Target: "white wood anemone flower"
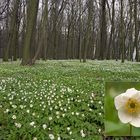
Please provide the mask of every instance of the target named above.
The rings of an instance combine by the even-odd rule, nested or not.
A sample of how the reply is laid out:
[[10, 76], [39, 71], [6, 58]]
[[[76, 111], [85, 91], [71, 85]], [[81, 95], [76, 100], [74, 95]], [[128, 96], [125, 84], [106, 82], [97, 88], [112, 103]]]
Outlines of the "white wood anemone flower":
[[118, 116], [121, 122], [124, 123], [129, 123], [133, 126], [136, 127], [140, 127], [140, 91], [139, 91], [134, 88], [130, 88], [132, 89], [127, 89], [126, 92], [119, 95], [114, 98], [115, 106], [118, 112]]

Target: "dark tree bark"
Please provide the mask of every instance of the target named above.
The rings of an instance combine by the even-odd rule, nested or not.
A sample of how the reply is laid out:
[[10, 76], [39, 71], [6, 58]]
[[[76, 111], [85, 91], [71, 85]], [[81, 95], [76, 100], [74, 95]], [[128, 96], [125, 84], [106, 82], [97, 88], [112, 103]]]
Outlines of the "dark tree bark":
[[6, 46], [4, 47], [3, 56], [3, 61], [8, 61], [9, 55], [10, 39], [10, 34], [9, 30], [10, 32], [9, 25], [9, 8], [10, 0], [7, 0], [6, 3], [7, 3], [6, 14], [7, 15], [6, 20], [6, 38], [9, 40], [6, 42]]
[[106, 58], [109, 60], [111, 57], [111, 51], [114, 46], [111, 47], [111, 43], [113, 46], [113, 41], [114, 29], [114, 25], [115, 11], [115, 7], [114, 9], [115, 4], [115, 0], [112, 0], [112, 10], [111, 23], [111, 31], [109, 39], [109, 43], [107, 49], [107, 54]]
[[92, 16], [93, 2], [92, 0], [88, 0], [87, 2], [88, 8], [88, 14], [87, 25], [88, 25], [86, 30], [85, 37], [85, 43], [83, 51], [83, 62], [86, 62], [87, 55], [87, 51], [89, 44], [90, 46], [89, 42], [90, 44], [90, 40], [92, 25]]
[[37, 11], [38, 11], [39, 0], [30, 0], [29, 2], [28, 0], [27, 15], [27, 20], [26, 31], [24, 41], [23, 56], [22, 61], [22, 65], [30, 65], [32, 64], [31, 51], [30, 49], [32, 41], [34, 26], [36, 26]]
[[35, 61], [40, 53], [42, 48], [43, 48], [44, 52], [44, 59], [46, 59], [46, 54], [47, 40], [47, 29], [48, 15], [48, 0], [45, 0], [45, 7], [43, 11], [41, 24], [40, 27], [41, 25], [40, 30], [40, 34], [41, 32], [40, 37], [37, 49], [35, 53], [35, 56], [33, 58], [32, 63], [35, 63]]
[[132, 18], [133, 20], [133, 14], [132, 10], [133, 10], [132, 0], [129, 0], [129, 15], [130, 19], [128, 27], [129, 28], [128, 31], [129, 32], [128, 35], [128, 40], [129, 38], [128, 44], [129, 42], [128, 47], [128, 60], [133, 61], [133, 53], [134, 49], [133, 44], [133, 35], [132, 37], [133, 33], [133, 23]]
[[121, 57], [122, 63], [124, 63], [125, 57], [125, 48], [124, 35], [124, 25], [123, 12], [123, 2], [125, 1], [121, 0], [121, 5], [120, 18], [121, 25], [120, 26], [120, 39], [121, 53], [122, 54]]
[[138, 5], [137, 0], [134, 0], [134, 15], [135, 29], [135, 35], [134, 46], [136, 49], [136, 61], [139, 62], [139, 55], [138, 42], [138, 26], [137, 13], [137, 3]]
[[106, 40], [107, 42], [106, 38], [107, 39], [106, 35], [107, 37], [106, 28], [106, 0], [102, 0], [101, 3], [101, 16], [100, 23], [101, 21], [100, 26], [100, 48], [99, 59], [103, 60], [104, 58], [105, 53], [104, 53], [106, 49]]

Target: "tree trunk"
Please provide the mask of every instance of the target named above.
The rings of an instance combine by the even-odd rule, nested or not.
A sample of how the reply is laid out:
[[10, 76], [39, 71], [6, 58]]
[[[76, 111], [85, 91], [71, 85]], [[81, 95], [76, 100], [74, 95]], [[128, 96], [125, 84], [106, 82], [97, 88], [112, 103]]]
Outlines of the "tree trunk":
[[36, 26], [37, 11], [38, 11], [39, 0], [30, 0], [29, 2], [28, 0], [27, 15], [27, 21], [26, 30], [24, 42], [23, 55], [22, 61], [22, 65], [30, 65], [32, 64], [31, 59], [31, 55], [30, 57], [31, 51], [30, 49], [33, 35], [33, 30], [35, 25]]
[[134, 15], [135, 29], [135, 35], [134, 46], [136, 49], [136, 61], [139, 62], [139, 55], [138, 42], [138, 27], [137, 23], [138, 25], [137, 14], [137, 0], [134, 0]]
[[100, 54], [99, 59], [103, 60], [104, 58], [104, 54], [106, 47], [106, 34], [107, 36], [106, 29], [106, 0], [102, 0], [101, 9], [101, 17], [100, 22], [101, 20], [100, 27]]
[[32, 63], [35, 63], [35, 61], [40, 53], [42, 48], [43, 48], [44, 52], [45, 59], [44, 57], [45, 60], [46, 58], [46, 54], [47, 40], [47, 29], [48, 15], [48, 2], [49, 1], [45, 0], [45, 6], [42, 16], [42, 18], [40, 30], [41, 31], [39, 43], [37, 49], [35, 53], [35, 55], [32, 61]]
[[87, 23], [87, 27], [85, 35], [85, 43], [83, 53], [83, 62], [86, 62], [87, 54], [87, 50], [89, 46], [91, 32], [92, 26], [91, 28], [92, 24], [91, 26], [92, 22], [92, 12], [93, 4], [92, 6], [93, 3], [92, 2], [94, 1], [90, 0], [89, 0], [87, 4], [88, 4], [88, 16]]
[[111, 48], [112, 39], [114, 32], [114, 25], [115, 11], [114, 7], [115, 3], [115, 0], [112, 0], [112, 12], [111, 25], [111, 31], [109, 40], [109, 44], [107, 48], [107, 57], [106, 57], [108, 61], [110, 59], [110, 55], [112, 54], [110, 54], [113, 47], [113, 45]]
[[121, 47], [122, 52], [121, 50], [122, 57], [121, 59], [122, 61], [122, 63], [124, 63], [125, 57], [125, 50], [124, 37], [124, 25], [123, 12], [123, 0], [121, 0], [121, 12], [120, 19], [121, 23], [120, 27], [121, 25], [120, 30], [120, 43], [121, 45], [120, 44]]
[[9, 56], [9, 52], [10, 42], [9, 43], [10, 39], [10, 29], [8, 23], [9, 25], [9, 8], [10, 0], [6, 0], [8, 1], [7, 2], [6, 1], [7, 5], [6, 13], [7, 11], [6, 15], [7, 13], [6, 24], [6, 38], [9, 40], [6, 42], [6, 46], [4, 47], [3, 56], [3, 61], [8, 61]]

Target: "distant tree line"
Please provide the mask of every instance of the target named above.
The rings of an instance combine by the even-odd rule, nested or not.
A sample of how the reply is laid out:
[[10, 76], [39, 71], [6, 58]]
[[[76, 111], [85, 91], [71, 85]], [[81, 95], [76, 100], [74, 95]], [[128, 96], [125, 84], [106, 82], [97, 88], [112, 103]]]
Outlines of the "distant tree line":
[[106, 60], [114, 59], [116, 60], [121, 59], [123, 63], [126, 60], [132, 61], [136, 59], [137, 63], [140, 59], [139, 53], [140, 41], [140, 4], [139, 0], [1, 0], [0, 5], [0, 56], [5, 62], [10, 60], [15, 61], [18, 59], [22, 60], [22, 65], [30, 65], [34, 64], [37, 59], [78, 59], [81, 61], [86, 62], [86, 59], [96, 59], [101, 60], [108, 59]]

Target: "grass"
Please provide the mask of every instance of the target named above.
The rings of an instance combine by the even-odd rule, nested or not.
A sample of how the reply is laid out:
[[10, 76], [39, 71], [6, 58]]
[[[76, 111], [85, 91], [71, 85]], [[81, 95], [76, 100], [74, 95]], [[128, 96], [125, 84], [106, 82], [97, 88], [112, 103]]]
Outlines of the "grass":
[[86, 63], [80, 63], [78, 60], [66, 61], [61, 60], [57, 61], [52, 60], [47, 62], [39, 61], [38, 60], [37, 64], [31, 67], [29, 66], [25, 67], [21, 66], [19, 62], [15, 62], [3, 63], [0, 64], [0, 113], [0, 139], [9, 140], [44, 140], [53, 139], [80, 140], [84, 139], [89, 140], [95, 140], [104, 139], [98, 136], [104, 136], [104, 104], [105, 82], [108, 81], [125, 81], [129, 82], [134, 81], [139, 81], [140, 77], [140, 63], [135, 63], [127, 62], [123, 64], [119, 61], [118, 62], [112, 61], [89, 61]]

